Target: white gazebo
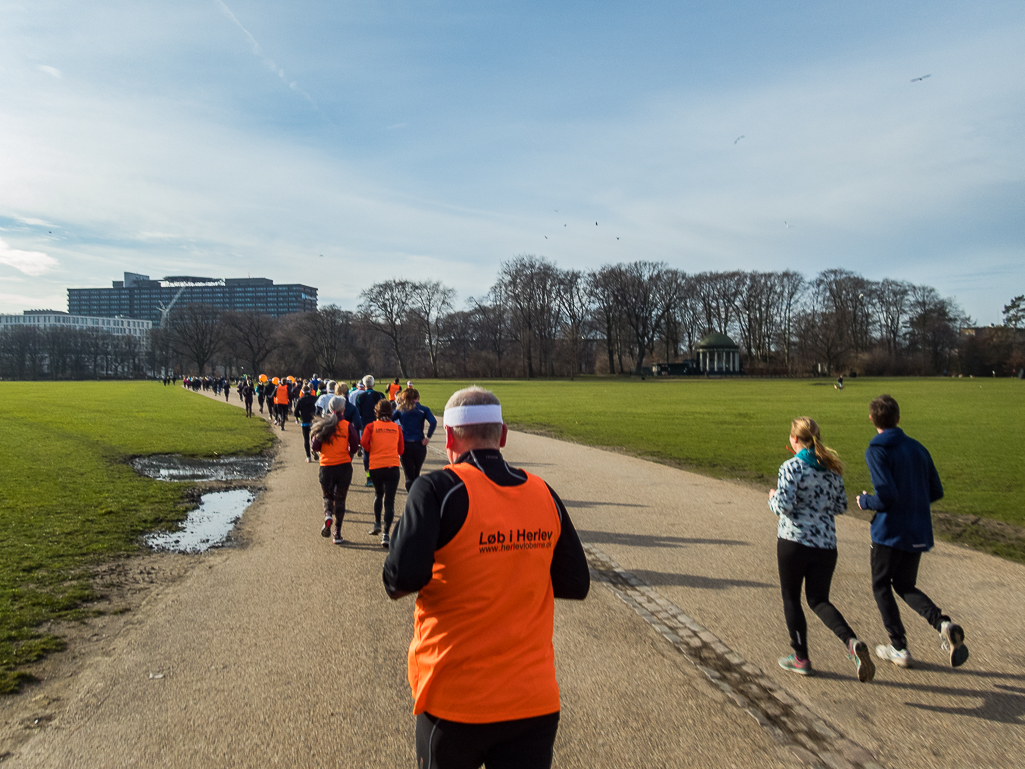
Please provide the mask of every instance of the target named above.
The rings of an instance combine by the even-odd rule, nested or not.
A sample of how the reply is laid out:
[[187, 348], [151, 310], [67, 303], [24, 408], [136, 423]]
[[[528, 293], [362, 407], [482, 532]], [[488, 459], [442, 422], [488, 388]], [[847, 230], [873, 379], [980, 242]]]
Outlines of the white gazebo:
[[725, 334], [714, 332], [705, 336], [696, 347], [700, 371], [706, 374], [741, 374], [739, 346]]

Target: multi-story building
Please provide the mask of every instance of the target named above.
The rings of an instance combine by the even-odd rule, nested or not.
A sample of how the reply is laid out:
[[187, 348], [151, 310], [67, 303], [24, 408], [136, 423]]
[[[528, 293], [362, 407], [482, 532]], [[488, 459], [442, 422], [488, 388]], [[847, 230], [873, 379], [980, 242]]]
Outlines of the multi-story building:
[[154, 325], [151, 321], [124, 317], [103, 317], [76, 315], [54, 310], [26, 310], [22, 315], [0, 314], [0, 331], [21, 327], [32, 327], [40, 330], [56, 327], [78, 330], [94, 330], [115, 335], [129, 335], [145, 338]]
[[276, 284], [268, 278], [245, 278], [223, 279], [188, 276], [171, 276], [152, 281], [149, 276], [125, 272], [123, 280], [113, 281], [112, 288], [68, 288], [68, 313], [106, 317], [123, 316], [146, 319], [159, 326], [164, 314], [174, 308], [188, 304], [206, 304], [220, 309], [238, 312], [253, 311], [277, 317], [293, 313], [317, 311], [317, 288], [298, 284]]

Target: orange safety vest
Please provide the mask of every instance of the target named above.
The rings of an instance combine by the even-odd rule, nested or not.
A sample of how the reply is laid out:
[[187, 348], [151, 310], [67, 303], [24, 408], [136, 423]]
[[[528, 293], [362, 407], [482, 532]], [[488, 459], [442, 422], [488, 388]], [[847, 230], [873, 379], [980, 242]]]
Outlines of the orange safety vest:
[[401, 385], [393, 383], [388, 386], [388, 400], [394, 401], [397, 395], [401, 390]]
[[398, 467], [400, 463], [399, 456], [404, 451], [404, 437], [400, 426], [394, 422], [378, 420], [366, 426], [361, 441], [361, 445], [369, 454], [369, 469], [372, 470], [389, 467]]
[[274, 400], [275, 404], [282, 405], [287, 405], [289, 402], [288, 385], [282, 384], [277, 387]]
[[349, 452], [349, 421], [340, 420], [331, 439], [322, 443], [320, 453], [320, 466], [332, 466], [351, 463], [351, 456]]
[[550, 491], [541, 479], [529, 473], [526, 483], [512, 487], [496, 486], [473, 464], [465, 463], [448, 466], [463, 482], [470, 502], [466, 521], [453, 539], [435, 552], [432, 580], [420, 591], [415, 605], [414, 634], [408, 653], [408, 677], [414, 699], [414, 712], [466, 723], [485, 723], [528, 718], [554, 713], [561, 709], [553, 649], [554, 597], [550, 573], [554, 545], [561, 533], [561, 520]]

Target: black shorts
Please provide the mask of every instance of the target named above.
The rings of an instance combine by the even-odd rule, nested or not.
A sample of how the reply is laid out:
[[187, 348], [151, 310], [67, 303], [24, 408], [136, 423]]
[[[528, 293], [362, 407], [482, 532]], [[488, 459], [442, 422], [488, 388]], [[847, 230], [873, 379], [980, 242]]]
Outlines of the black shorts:
[[538, 717], [490, 723], [474, 724], [449, 721], [424, 713], [417, 716], [415, 738], [418, 769], [476, 769], [482, 765], [489, 769], [550, 769], [560, 713], [556, 712]]

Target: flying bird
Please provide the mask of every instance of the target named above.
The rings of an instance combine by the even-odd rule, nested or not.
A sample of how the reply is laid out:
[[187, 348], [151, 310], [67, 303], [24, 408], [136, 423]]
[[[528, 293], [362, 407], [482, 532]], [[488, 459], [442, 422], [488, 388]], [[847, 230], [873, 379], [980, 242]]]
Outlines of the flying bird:
[[617, 236], [617, 241], [620, 240], [620, 237]]
[[549, 239], [547, 238], [549, 237], [545, 236], [544, 235], [545, 239]]
[[596, 220], [596, 226], [598, 226], [598, 222]]
[[790, 225], [786, 222], [788, 221], [784, 221], [786, 228], [790, 228]]
[[923, 81], [925, 79], [931, 77], [931, 74], [927, 74], [925, 75], [920, 77], [914, 78], [909, 82], [912, 82]]
[[742, 139], [746, 137], [743, 135], [740, 136], [736, 138], [734, 142], [735, 145]]
[[323, 258], [323, 254], [320, 254], [319, 257], [322, 258]]

